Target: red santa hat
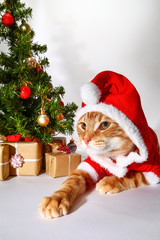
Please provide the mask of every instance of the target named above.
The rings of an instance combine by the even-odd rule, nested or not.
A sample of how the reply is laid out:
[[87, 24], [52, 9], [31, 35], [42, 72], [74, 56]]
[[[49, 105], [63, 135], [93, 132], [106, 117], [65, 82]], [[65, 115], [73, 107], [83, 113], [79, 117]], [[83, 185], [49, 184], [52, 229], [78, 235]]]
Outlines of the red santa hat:
[[140, 97], [136, 89], [133, 85], [127, 78], [120, 74], [109, 71], [104, 71], [100, 73], [90, 82], [81, 87], [82, 109], [76, 114], [75, 123], [75, 128], [77, 128], [78, 121], [85, 113], [90, 112], [100, 112], [106, 115], [118, 123], [138, 148], [139, 150], [139, 154], [135, 152], [130, 153], [128, 156], [122, 156], [117, 159], [117, 165], [122, 167], [126, 167], [133, 163], [142, 163], [148, 160], [151, 164], [155, 161], [160, 163], [160, 157], [158, 147], [158, 141], [156, 136], [153, 130], [149, 127], [147, 122], [142, 108], [141, 103]]

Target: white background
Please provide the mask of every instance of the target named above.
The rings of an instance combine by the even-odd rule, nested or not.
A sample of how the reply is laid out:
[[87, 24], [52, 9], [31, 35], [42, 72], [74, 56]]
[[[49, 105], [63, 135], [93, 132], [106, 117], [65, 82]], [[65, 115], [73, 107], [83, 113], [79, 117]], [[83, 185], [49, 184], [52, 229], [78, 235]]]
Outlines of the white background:
[[[26, 0], [26, 6], [33, 8], [33, 16], [29, 23], [36, 35], [33, 41], [42, 44], [47, 44], [48, 50], [46, 54], [50, 63], [50, 67], [45, 70], [52, 76], [54, 86], [60, 85], [64, 86], [66, 93], [64, 99], [64, 103], [74, 101], [80, 106], [81, 102], [79, 92], [79, 87], [85, 83], [92, 80], [97, 73], [104, 70], [111, 70], [125, 75], [136, 87], [141, 95], [142, 105], [149, 124], [157, 133], [160, 137], [160, 65], [160, 0], [51, 0]], [[0, 48], [5, 49], [3, 45]]]

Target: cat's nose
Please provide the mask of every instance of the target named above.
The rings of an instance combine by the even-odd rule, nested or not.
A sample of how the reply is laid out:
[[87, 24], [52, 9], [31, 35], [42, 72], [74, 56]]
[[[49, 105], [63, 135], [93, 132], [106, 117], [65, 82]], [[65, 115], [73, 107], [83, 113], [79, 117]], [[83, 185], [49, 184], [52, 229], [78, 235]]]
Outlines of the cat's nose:
[[87, 146], [91, 140], [90, 138], [83, 138], [84, 141]]

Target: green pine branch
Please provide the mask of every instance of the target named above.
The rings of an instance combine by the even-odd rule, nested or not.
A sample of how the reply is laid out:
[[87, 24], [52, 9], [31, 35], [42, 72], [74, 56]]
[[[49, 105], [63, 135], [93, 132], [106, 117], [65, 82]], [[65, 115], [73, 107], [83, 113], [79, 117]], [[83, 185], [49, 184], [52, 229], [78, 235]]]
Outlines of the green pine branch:
[[[32, 9], [26, 7], [26, 5], [18, 0], [6, 0], [6, 4], [2, 3], [0, 5], [1, 17], [9, 10], [11, 15], [14, 17], [14, 24], [9, 27], [6, 26], [0, 21], [0, 42], [5, 42], [8, 46], [7, 52], [1, 52], [0, 55], [0, 134], [7, 136], [8, 135], [21, 134], [24, 139], [25, 137], [32, 138], [38, 138], [42, 142], [49, 143], [52, 139], [53, 133], [58, 133], [60, 132], [65, 134], [72, 133], [75, 112], [77, 108], [76, 103], [68, 103], [67, 105], [63, 106], [61, 102], [65, 93], [64, 86], [53, 87], [51, 76], [48, 75], [46, 68], [49, 67], [49, 61], [45, 56], [41, 56], [47, 51], [47, 45], [42, 45], [38, 43], [34, 43], [34, 37], [35, 33], [31, 27], [26, 28], [27, 30], [23, 30], [22, 26], [27, 23], [28, 19], [32, 17]], [[46, 114], [50, 120], [48, 126], [40, 126], [37, 122], [38, 115], [41, 115], [41, 108], [44, 108]], [[31, 96], [25, 100], [20, 97], [20, 92], [21, 86], [27, 86], [31, 89]], [[31, 60], [35, 60], [35, 64], [31, 66]]]

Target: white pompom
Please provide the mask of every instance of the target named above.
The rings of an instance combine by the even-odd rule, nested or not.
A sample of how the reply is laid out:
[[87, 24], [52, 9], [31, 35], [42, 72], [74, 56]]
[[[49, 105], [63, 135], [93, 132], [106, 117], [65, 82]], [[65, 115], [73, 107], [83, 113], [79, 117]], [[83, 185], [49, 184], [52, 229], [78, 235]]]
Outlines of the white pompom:
[[90, 82], [85, 84], [80, 88], [80, 92], [82, 100], [86, 105], [93, 105], [99, 103], [99, 98], [100, 100], [101, 93], [98, 87], [94, 83]]

